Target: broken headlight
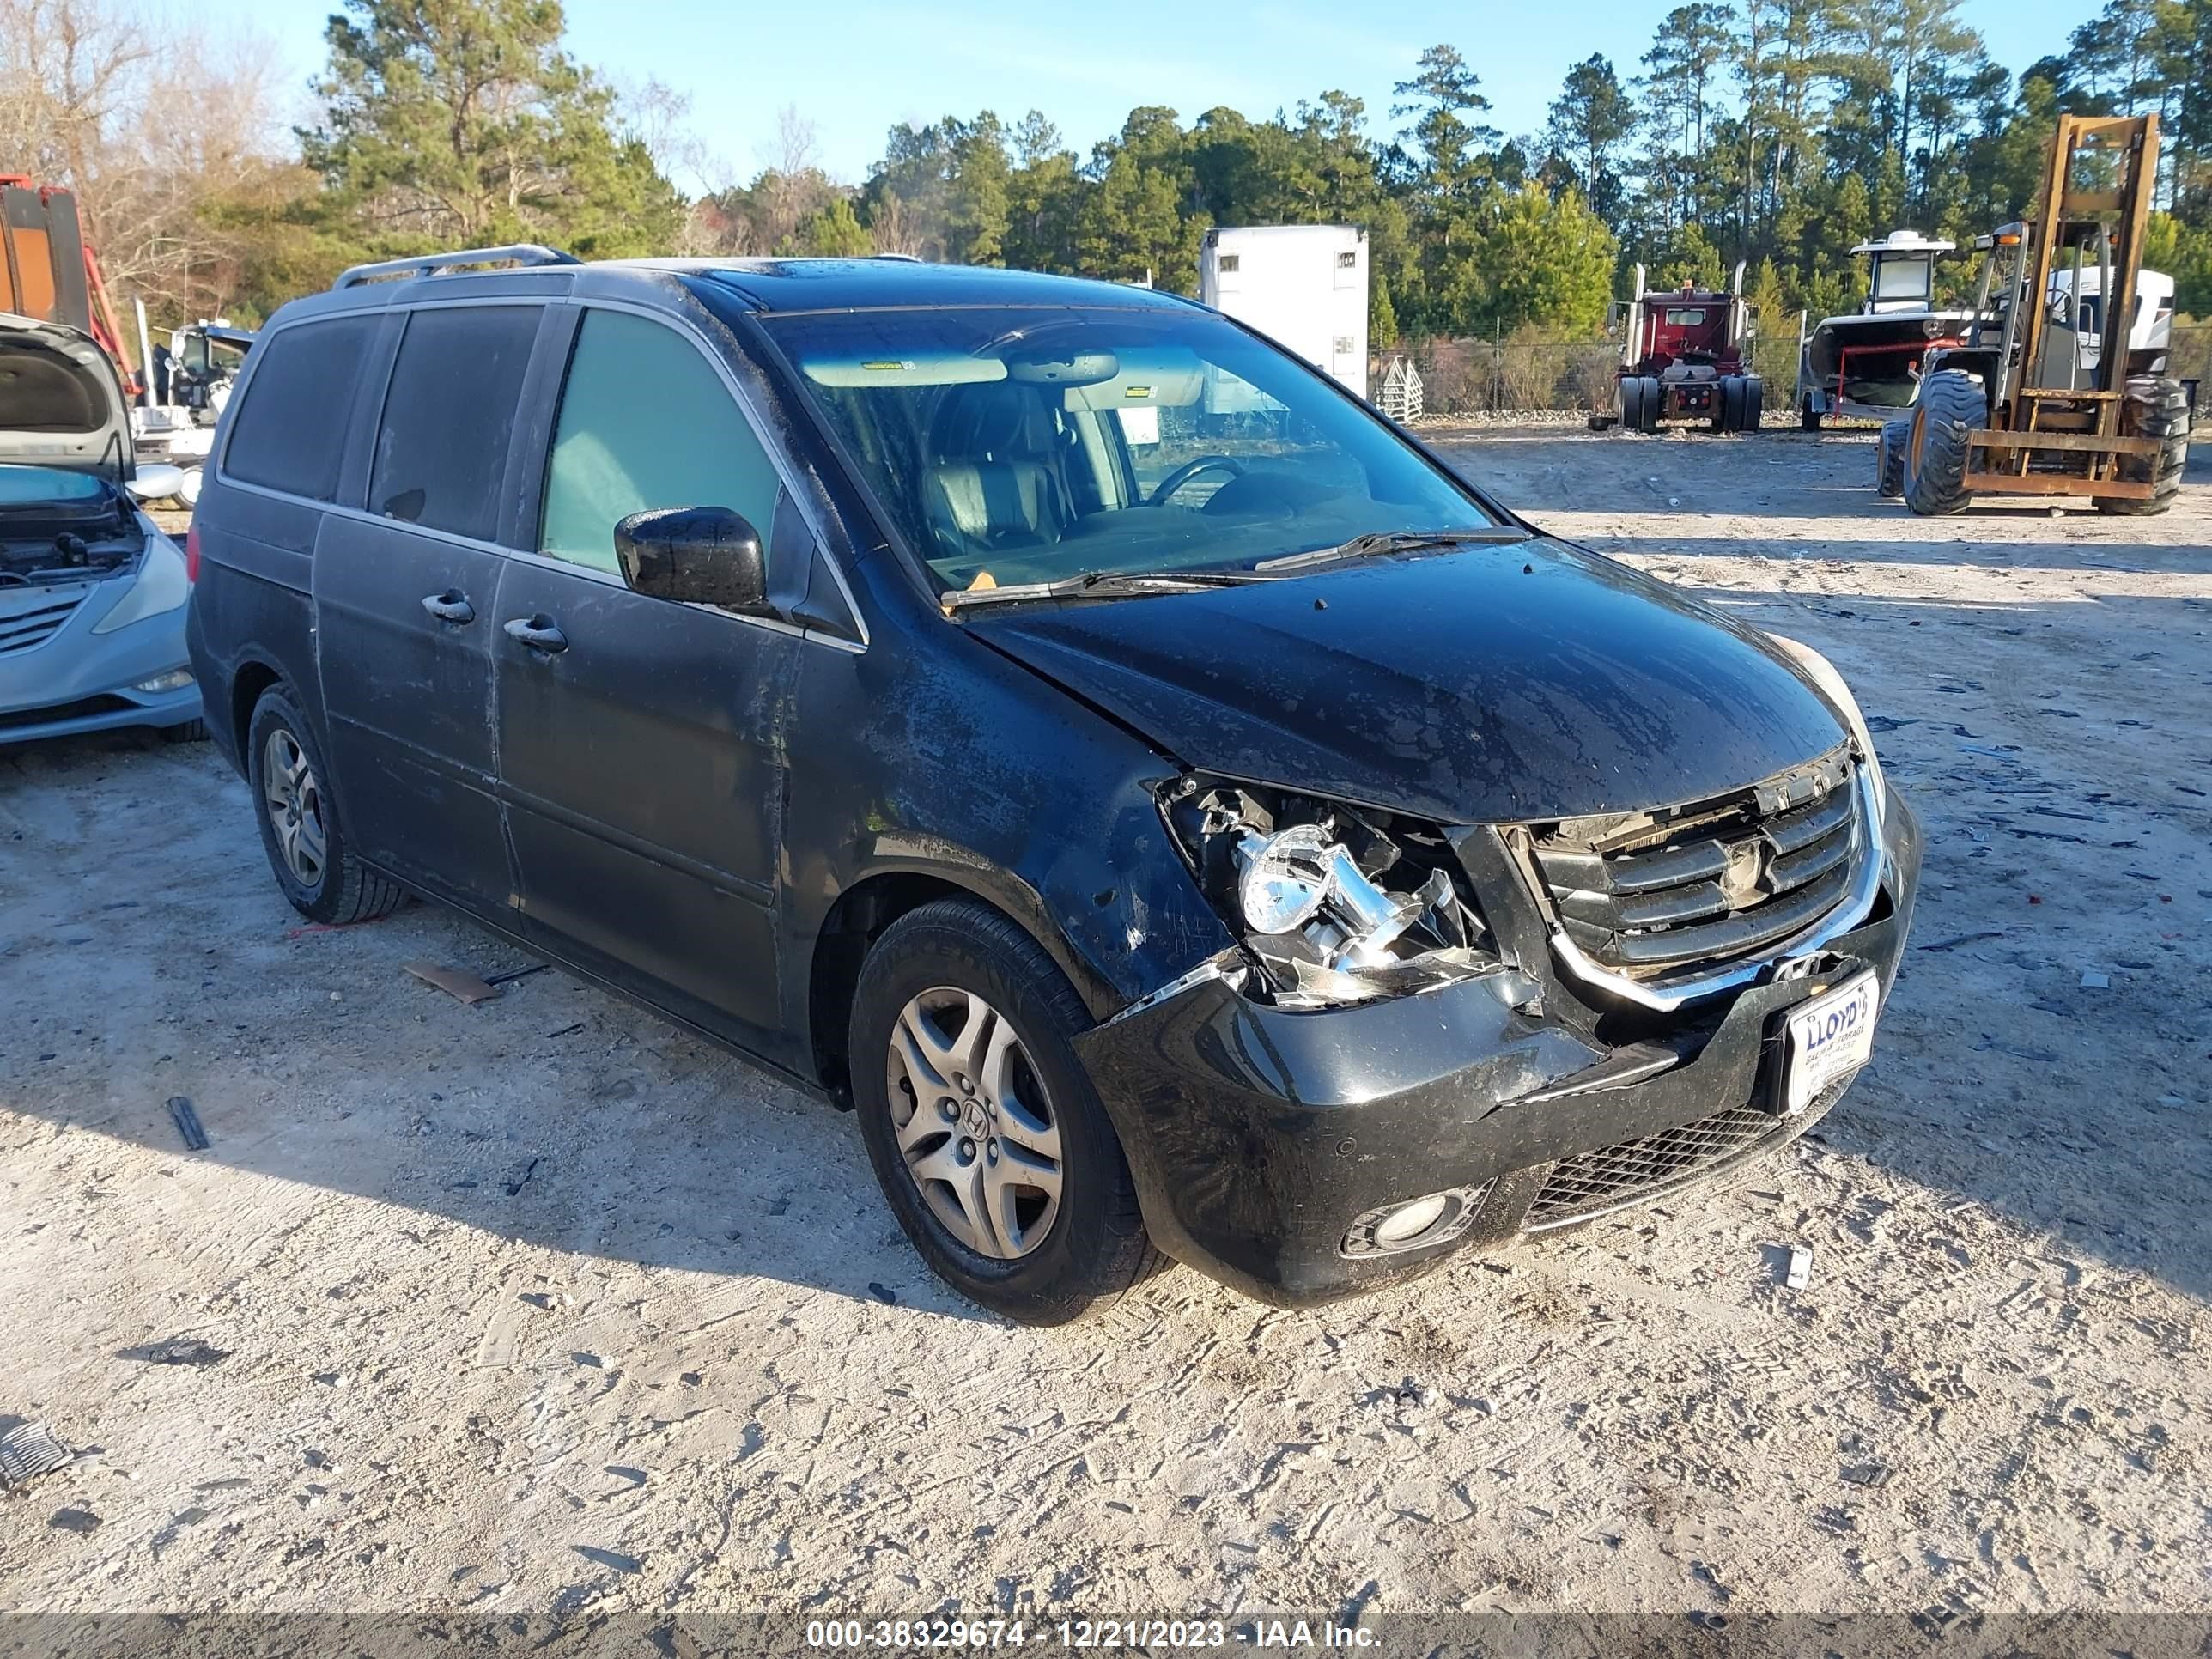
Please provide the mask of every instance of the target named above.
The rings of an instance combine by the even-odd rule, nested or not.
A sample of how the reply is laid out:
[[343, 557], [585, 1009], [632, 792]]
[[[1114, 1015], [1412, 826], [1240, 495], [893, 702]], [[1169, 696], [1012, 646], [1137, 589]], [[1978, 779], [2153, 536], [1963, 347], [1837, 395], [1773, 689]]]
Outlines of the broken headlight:
[[1503, 968], [1480, 915], [1455, 881], [1454, 852], [1435, 827], [1383, 812], [1215, 780], [1185, 777], [1164, 792], [1164, 815], [1204, 890], [1241, 938], [1254, 969], [1246, 990], [1278, 1006], [1309, 1009], [1415, 994]]

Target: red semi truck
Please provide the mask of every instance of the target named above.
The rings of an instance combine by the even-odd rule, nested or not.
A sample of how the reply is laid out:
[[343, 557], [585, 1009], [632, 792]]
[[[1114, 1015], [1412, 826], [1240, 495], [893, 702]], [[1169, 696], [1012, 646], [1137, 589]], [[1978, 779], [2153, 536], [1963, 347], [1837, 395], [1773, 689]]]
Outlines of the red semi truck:
[[1634, 296], [1625, 306], [1620, 365], [1616, 378], [1617, 420], [1625, 429], [1652, 434], [1664, 422], [1699, 422], [1717, 432], [1757, 430], [1763, 409], [1763, 383], [1751, 366], [1747, 353], [1756, 331], [1756, 309], [1742, 299], [1744, 264], [1738, 264], [1731, 291], [1710, 292], [1686, 283], [1678, 290], [1646, 291], [1644, 266], [1634, 267]]

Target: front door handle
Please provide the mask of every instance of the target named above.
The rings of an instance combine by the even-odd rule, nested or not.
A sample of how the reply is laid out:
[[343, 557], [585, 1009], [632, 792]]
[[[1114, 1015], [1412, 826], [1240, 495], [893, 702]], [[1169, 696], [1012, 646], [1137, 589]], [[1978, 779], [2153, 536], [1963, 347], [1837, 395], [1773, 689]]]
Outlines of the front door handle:
[[457, 589], [449, 588], [443, 592], [424, 597], [421, 602], [425, 611], [433, 617], [443, 622], [464, 626], [473, 622], [476, 612], [465, 596]]
[[513, 618], [503, 624], [504, 630], [508, 636], [539, 653], [550, 654], [563, 651], [568, 647], [566, 636], [551, 619], [538, 614], [527, 618]]

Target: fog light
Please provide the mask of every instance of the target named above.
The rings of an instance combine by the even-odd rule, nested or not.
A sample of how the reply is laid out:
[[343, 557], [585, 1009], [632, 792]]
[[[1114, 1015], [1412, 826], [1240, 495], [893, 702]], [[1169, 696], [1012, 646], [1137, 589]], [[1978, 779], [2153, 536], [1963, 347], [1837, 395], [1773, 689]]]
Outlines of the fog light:
[[1430, 1230], [1432, 1224], [1445, 1215], [1452, 1202], [1450, 1195], [1440, 1194], [1420, 1199], [1389, 1212], [1373, 1229], [1371, 1237], [1377, 1247], [1388, 1249], [1397, 1247]]
[[1446, 1243], [1468, 1231], [1495, 1181], [1473, 1188], [1455, 1188], [1373, 1209], [1357, 1218], [1339, 1248], [1346, 1257], [1361, 1257], [1430, 1247]]
[[187, 669], [177, 669], [136, 684], [131, 689], [142, 693], [158, 694], [182, 690], [193, 683], [193, 674]]

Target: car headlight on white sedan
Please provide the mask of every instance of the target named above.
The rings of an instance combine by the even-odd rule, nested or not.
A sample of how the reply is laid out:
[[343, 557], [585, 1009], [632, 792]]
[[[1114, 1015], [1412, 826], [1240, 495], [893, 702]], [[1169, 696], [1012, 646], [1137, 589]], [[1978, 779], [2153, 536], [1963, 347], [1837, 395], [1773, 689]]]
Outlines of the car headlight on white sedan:
[[182, 606], [190, 596], [191, 584], [183, 555], [165, 538], [149, 540], [128, 592], [93, 629], [94, 635], [105, 635]]
[[1767, 635], [1801, 667], [1844, 721], [1868, 771], [1878, 830], [1886, 811], [1886, 787], [1870, 732], [1855, 697], [1838, 671], [1828, 659], [1803, 642], [1779, 635]]

